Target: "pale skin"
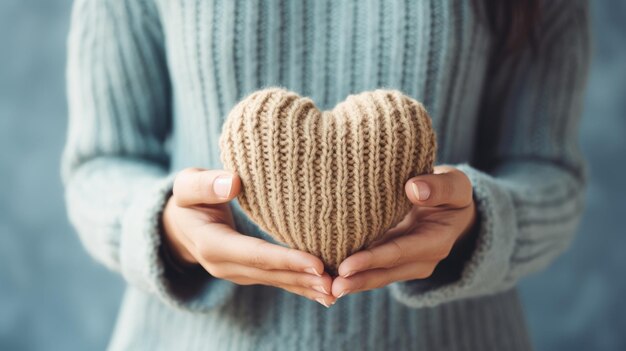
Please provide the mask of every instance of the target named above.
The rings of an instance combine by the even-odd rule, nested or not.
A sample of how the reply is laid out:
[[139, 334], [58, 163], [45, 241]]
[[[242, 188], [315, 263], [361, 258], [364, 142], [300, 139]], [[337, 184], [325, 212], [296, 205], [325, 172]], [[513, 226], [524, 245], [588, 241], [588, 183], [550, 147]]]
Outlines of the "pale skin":
[[233, 218], [227, 203], [238, 195], [241, 190], [241, 181], [236, 174], [223, 170], [185, 169], [176, 176], [172, 197], [168, 201], [162, 216], [166, 244], [180, 264], [191, 266], [201, 265], [210, 275], [242, 285], [260, 284], [274, 286], [318, 302], [327, 307], [335, 303], [337, 299], [348, 294], [380, 288], [394, 282], [427, 278], [431, 276], [437, 264], [448, 256], [454, 246], [475, 223], [476, 211], [470, 179], [462, 172], [451, 166], [436, 166], [433, 174], [417, 176], [408, 180], [405, 185], [406, 196], [413, 204], [412, 209], [398, 225], [385, 233], [382, 239], [345, 259], [338, 268], [338, 276], [333, 278], [325, 272], [323, 262], [315, 256], [305, 252], [273, 244], [267, 241], [238, 233], [234, 228]]

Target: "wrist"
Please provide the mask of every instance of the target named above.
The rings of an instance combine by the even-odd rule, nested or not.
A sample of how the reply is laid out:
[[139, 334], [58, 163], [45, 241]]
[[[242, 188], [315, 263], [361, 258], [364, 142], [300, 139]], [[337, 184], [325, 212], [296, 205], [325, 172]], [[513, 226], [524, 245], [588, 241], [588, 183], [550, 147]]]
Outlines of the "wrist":
[[176, 270], [182, 272], [188, 271], [198, 266], [198, 262], [184, 244], [184, 239], [180, 237], [183, 235], [177, 227], [173, 215], [175, 210], [172, 198], [170, 198], [167, 202], [161, 217], [161, 242], [160, 249], [163, 259]]
[[478, 218], [477, 220], [478, 215], [475, 203], [473, 200], [469, 207], [470, 219], [465, 227], [457, 239], [457, 243], [463, 241], [469, 237], [475, 232], [478, 225]]
[[[475, 246], [475, 242], [478, 236], [480, 230], [481, 224], [481, 220], [474, 201], [471, 206], [471, 219], [468, 224], [466, 228], [458, 238], [453, 248], [452, 254], [460, 255], [471, 255]], [[469, 259], [469, 256], [466, 257]]]

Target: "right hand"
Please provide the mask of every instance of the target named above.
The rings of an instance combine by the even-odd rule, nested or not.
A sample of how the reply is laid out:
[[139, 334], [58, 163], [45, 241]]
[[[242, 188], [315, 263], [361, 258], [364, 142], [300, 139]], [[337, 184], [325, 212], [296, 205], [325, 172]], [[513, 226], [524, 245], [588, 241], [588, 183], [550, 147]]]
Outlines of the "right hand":
[[175, 178], [172, 197], [168, 200], [162, 216], [165, 238], [164, 243], [180, 263], [191, 266], [200, 265], [213, 277], [228, 280], [241, 285], [260, 284], [274, 286], [316, 301], [327, 307], [333, 304], [336, 299], [330, 294], [332, 279], [324, 270], [323, 262], [313, 255], [302, 251], [273, 244], [261, 239], [241, 234], [234, 229], [233, 217], [227, 202], [233, 199], [241, 191], [241, 182], [236, 174], [223, 170], [207, 170], [195, 168], [182, 170]]

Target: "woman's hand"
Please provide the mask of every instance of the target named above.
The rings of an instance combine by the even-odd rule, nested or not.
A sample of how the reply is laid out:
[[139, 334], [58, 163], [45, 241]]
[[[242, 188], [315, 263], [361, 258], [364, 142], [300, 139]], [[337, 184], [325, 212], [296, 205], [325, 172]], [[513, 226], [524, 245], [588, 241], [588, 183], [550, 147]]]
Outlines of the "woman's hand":
[[322, 260], [308, 253], [276, 245], [261, 239], [241, 234], [234, 230], [233, 217], [227, 202], [231, 200], [240, 192], [241, 184], [238, 176], [227, 171], [217, 170], [185, 169], [178, 174], [174, 183], [173, 195], [168, 201], [162, 217], [165, 234], [165, 244], [181, 264], [190, 266], [201, 265], [208, 273], [217, 278], [224, 279], [243, 285], [259, 284], [275, 286], [316, 301], [327, 307], [335, 302], [335, 297], [330, 295], [332, 279], [325, 273]]
[[439, 166], [434, 169], [434, 174], [418, 176], [411, 179], [404, 185], [407, 196], [414, 205], [412, 209], [398, 225], [390, 230], [379, 240], [368, 248], [358, 252], [345, 259], [338, 268], [339, 275], [332, 283], [332, 294], [337, 297], [350, 293], [380, 288], [394, 282], [416, 279], [423, 279], [430, 276], [439, 262], [447, 257], [455, 244], [474, 225], [476, 213], [471, 182], [465, 174], [456, 168], [445, 166]]

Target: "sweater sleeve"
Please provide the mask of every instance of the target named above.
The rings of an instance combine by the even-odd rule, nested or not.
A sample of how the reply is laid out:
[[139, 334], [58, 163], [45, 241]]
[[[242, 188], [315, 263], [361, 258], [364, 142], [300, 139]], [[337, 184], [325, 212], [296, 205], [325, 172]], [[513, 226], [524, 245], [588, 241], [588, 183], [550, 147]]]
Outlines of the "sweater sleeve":
[[91, 255], [110, 269], [120, 272], [128, 283], [148, 293], [154, 294], [171, 305], [194, 310], [208, 309], [218, 304], [230, 295], [234, 287], [233, 283], [204, 275], [201, 285], [193, 284], [193, 293], [178, 279], [169, 279], [170, 267], [163, 262], [161, 251], [161, 212], [171, 193], [173, 177], [169, 170], [168, 140], [171, 129], [171, 90], [164, 48], [164, 38], [156, 7], [143, 1], [129, 0], [77, 0], [74, 4], [68, 41], [68, 64], [67, 68], [69, 115], [68, 134], [61, 165], [69, 218], [76, 229], [83, 244]]
[[456, 165], [472, 180], [475, 201], [479, 218], [470, 243], [461, 244], [469, 253], [456, 250], [439, 265], [431, 278], [393, 283], [389, 287], [393, 296], [406, 305], [414, 307], [432, 306], [449, 301], [496, 293], [513, 287], [520, 278], [544, 268], [567, 247], [574, 233], [583, 209], [583, 196], [586, 174], [586, 167], [578, 147], [578, 126], [589, 60], [588, 10], [586, 2], [552, 1], [544, 6], [538, 27], [539, 35], [534, 47], [530, 45], [519, 54], [494, 62], [487, 78], [477, 137], [478, 143], [472, 163]]

